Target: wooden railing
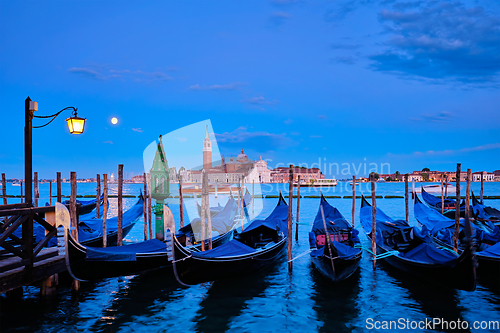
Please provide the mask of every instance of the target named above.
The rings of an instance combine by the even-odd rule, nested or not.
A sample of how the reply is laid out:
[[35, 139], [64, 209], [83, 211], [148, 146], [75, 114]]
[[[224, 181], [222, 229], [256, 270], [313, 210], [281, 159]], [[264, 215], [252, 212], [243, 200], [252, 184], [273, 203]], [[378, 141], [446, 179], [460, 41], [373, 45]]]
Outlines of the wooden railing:
[[[3, 253], [10, 253], [22, 259], [21, 265], [26, 267], [28, 270], [32, 268], [37, 256], [43, 248], [47, 245], [51, 238], [57, 235], [57, 229], [55, 226], [55, 206], [35, 207], [29, 207], [24, 203], [16, 204], [0, 205], [0, 217], [7, 217], [0, 225], [0, 246], [4, 249]], [[45, 237], [38, 242], [34, 242], [33, 233], [33, 228], [35, 221], [46, 229]], [[14, 232], [22, 225], [22, 237], [20, 238], [14, 235]], [[46, 222], [46, 214], [54, 216], [52, 223]]]

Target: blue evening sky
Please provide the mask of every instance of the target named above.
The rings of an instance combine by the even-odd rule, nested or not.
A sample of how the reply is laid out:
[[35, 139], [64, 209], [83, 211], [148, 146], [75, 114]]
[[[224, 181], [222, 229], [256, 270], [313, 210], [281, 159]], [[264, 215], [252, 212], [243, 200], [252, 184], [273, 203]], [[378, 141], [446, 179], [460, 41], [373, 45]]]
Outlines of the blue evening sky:
[[[12, 1], [0, 0], [0, 101], [2, 144], [0, 150], [0, 170], [10, 178], [23, 178], [23, 147], [24, 101], [27, 95], [39, 103], [39, 115], [52, 114], [67, 106], [79, 107], [79, 115], [88, 119], [85, 134], [78, 136], [69, 134], [64, 120], [71, 112], [65, 113], [48, 126], [33, 132], [34, 169], [43, 178], [54, 178], [57, 170], [67, 177], [72, 170], [80, 177], [93, 177], [97, 173], [116, 173], [118, 164], [123, 162], [127, 176], [143, 172], [143, 152], [158, 136], [210, 118], [221, 155], [228, 158], [244, 149], [249, 157], [267, 159], [271, 167], [290, 163], [317, 166], [319, 160], [326, 177], [347, 178], [357, 169], [360, 176], [377, 164], [379, 173], [381, 163], [388, 163], [391, 171], [409, 172], [424, 168], [453, 170], [459, 161], [464, 169], [493, 171], [500, 168], [500, 3], [494, 0], [448, 1], [341, 0], [337, 1], [292, 0], [202, 1]], [[112, 116], [119, 119], [117, 126], [110, 123]]]

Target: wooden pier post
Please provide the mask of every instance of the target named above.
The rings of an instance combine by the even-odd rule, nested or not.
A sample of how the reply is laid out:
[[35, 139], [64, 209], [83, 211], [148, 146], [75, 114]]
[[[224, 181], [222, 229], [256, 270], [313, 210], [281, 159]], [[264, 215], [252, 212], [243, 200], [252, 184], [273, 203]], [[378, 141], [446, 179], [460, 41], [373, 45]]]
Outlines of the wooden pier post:
[[444, 177], [442, 173], [441, 176], [441, 213], [444, 214]]
[[6, 180], [5, 173], [2, 173], [2, 188], [3, 204], [6, 205], [7, 205], [7, 201], [6, 186]]
[[57, 184], [57, 202], [61, 203], [62, 198], [61, 187], [61, 172], [57, 172], [56, 180]]
[[371, 186], [372, 208], [372, 229], [371, 234], [373, 258], [373, 270], [377, 269], [376, 268], [376, 252], [377, 254], [376, 247], [376, 205], [375, 184], [375, 180], [373, 176], [371, 176]]
[[184, 222], [183, 207], [183, 203], [182, 184], [182, 175], [179, 175], [179, 193], [180, 211], [180, 228], [183, 228], [184, 226]]
[[415, 197], [415, 178], [412, 178], [412, 198], [414, 201]]
[[103, 174], [103, 206], [102, 223], [103, 247], [107, 247], [107, 227], [106, 223], [107, 219], [108, 197], [108, 189], [107, 174]]
[[457, 162], [456, 181], [456, 202], [455, 223], [455, 227], [453, 241], [453, 248], [456, 253], [458, 249], [458, 247], [459, 227], [460, 211], [460, 204], [461, 200], [460, 195], [460, 186], [461, 168], [461, 164]]
[[208, 173], [204, 173], [204, 180], [203, 180], [205, 184], [204, 188], [206, 189], [205, 192], [205, 207], [207, 219], [208, 240], [208, 249], [211, 250], [212, 248], [212, 231], [211, 216], [209, 198], [209, 190]]
[[202, 175], [201, 182], [202, 186], [201, 197], [201, 210], [200, 215], [201, 229], [201, 235], [200, 239], [201, 243], [201, 251], [205, 251], [205, 247], [206, 233], [205, 226], [206, 214], [205, 199], [204, 194], [205, 196], [205, 181], [204, 183], [205, 175], [205, 170], [202, 170]]
[[466, 191], [466, 195], [465, 212], [465, 216], [469, 216], [470, 206], [470, 190], [472, 178], [471, 169], [467, 169], [467, 176]]
[[123, 225], [123, 196], [122, 198], [123, 192], [123, 164], [119, 164], [118, 167], [118, 220], [117, 241], [117, 246], [122, 246], [123, 230], [122, 231]]
[[49, 183], [49, 205], [52, 206], [52, 180], [50, 180]]
[[38, 176], [38, 172], [34, 172], [34, 194], [35, 198], [34, 203], [35, 207], [38, 207], [39, 191]]
[[239, 177], [238, 180], [238, 204], [240, 212], [241, 230], [242, 231], [244, 230], [243, 217], [244, 217], [243, 204], [243, 196], [242, 189], [241, 185], [243, 181], [242, 182], [242, 177]]
[[21, 198], [20, 202], [23, 203], [24, 199], [23, 201], [23, 182], [21, 179], [20, 184], [20, 194]]
[[99, 219], [100, 217], [100, 209], [101, 199], [100, 201], [101, 193], [101, 189], [100, 174], [97, 174], [96, 177], [96, 218]]
[[297, 242], [299, 238], [298, 237], [299, 221], [299, 217], [300, 199], [300, 175], [298, 175], [298, 181], [297, 188], [298, 192], [297, 197], [297, 208], [296, 225], [296, 229], [295, 238]]
[[354, 229], [355, 225], [355, 210], [356, 194], [355, 185], [356, 181], [356, 177], [354, 174], [353, 176], [352, 185], [353, 183], [352, 190], [352, 226]]
[[[70, 175], [71, 186], [70, 203], [70, 218], [71, 232], [74, 239], [78, 242], [78, 229], [77, 212], [76, 201], [77, 189], [76, 176], [76, 172], [71, 172]], [[72, 290], [77, 292], [80, 288], [80, 281], [76, 280], [72, 280]]]
[[71, 233], [73, 238], [78, 241], [78, 230], [76, 212], [76, 201], [77, 189], [76, 176], [76, 172], [71, 172], [70, 176], [71, 184], [70, 205], [70, 211]]
[[254, 215], [254, 190], [255, 180], [252, 180], [252, 219]]
[[289, 200], [288, 221], [288, 269], [289, 273], [291, 273], [293, 268], [292, 255], [292, 239], [293, 233], [292, 235], [293, 217], [292, 209], [293, 201], [293, 165], [290, 165], [289, 174]]
[[483, 178], [483, 173], [485, 172], [481, 172], [481, 182], [480, 197], [481, 204], [485, 204], [483, 202], [483, 183], [484, 179]]
[[447, 199], [448, 183], [447, 175], [445, 175], [445, 185], [444, 189], [445, 193], [444, 198]]
[[405, 175], [405, 218], [407, 223], [409, 223], [409, 202], [408, 187], [409, 175], [407, 172]]
[[143, 183], [144, 187], [143, 194], [143, 205], [144, 225], [144, 240], [147, 240], [147, 225], [148, 227], [147, 218], [147, 208], [148, 194], [146, 173], [144, 173], [143, 176]]
[[151, 188], [152, 190], [151, 183], [151, 176], [148, 172], [148, 181], [149, 185], [148, 198], [148, 217], [149, 235], [149, 239], [153, 239], [152, 220], [152, 193]]

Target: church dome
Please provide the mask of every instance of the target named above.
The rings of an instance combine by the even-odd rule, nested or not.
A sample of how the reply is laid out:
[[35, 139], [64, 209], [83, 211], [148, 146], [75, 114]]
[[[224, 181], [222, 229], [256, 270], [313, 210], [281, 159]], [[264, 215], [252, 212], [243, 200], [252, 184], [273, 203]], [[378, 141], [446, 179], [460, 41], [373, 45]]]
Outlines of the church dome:
[[240, 154], [239, 154], [236, 159], [238, 163], [239, 162], [243, 163], [248, 162], [248, 156], [245, 154], [243, 149], [242, 149]]

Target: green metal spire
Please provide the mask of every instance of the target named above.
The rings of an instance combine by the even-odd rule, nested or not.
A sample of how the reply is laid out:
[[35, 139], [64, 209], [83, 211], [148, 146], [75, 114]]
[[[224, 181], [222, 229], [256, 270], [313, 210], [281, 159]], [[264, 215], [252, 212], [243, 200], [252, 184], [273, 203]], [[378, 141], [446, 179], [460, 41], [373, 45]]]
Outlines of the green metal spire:
[[169, 196], [170, 179], [169, 178], [170, 172], [168, 164], [162, 142], [162, 136], [160, 135], [157, 149], [150, 172], [151, 180], [150, 188], [151, 188], [152, 197], [158, 201], [162, 201]]

